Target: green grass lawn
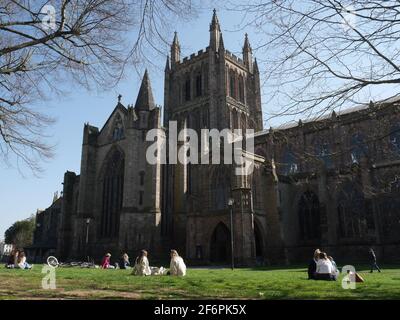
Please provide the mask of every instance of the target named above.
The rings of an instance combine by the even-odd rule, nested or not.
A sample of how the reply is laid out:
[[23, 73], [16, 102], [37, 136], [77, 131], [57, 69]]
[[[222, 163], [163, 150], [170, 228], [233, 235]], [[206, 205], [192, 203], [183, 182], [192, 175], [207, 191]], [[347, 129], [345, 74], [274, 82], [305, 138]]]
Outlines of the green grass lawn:
[[335, 299], [400, 299], [400, 267], [386, 266], [380, 274], [376, 272], [370, 274], [366, 268], [357, 270], [365, 278], [365, 283], [357, 283], [356, 290], [344, 290], [341, 285], [341, 276], [339, 281], [332, 282], [307, 280], [306, 268], [282, 268], [234, 269], [188, 269], [187, 276], [182, 278], [166, 276], [140, 277], [132, 276], [129, 270], [111, 270], [68, 268], [56, 268], [56, 282], [57, 288], [53, 290], [45, 290], [41, 289], [42, 276], [41, 265], [35, 265], [33, 270], [10, 270], [0, 267], [0, 299], [208, 299]]

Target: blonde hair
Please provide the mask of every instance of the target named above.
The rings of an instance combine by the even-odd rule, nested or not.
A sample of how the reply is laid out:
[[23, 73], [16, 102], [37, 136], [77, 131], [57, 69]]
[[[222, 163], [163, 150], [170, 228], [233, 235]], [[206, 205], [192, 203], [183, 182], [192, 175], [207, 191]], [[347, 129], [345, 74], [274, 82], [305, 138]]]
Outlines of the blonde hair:
[[320, 249], [316, 249], [314, 252], [314, 259], [317, 260], [319, 259], [319, 255], [321, 252], [321, 250]]
[[177, 251], [176, 250], [172, 250], [169, 252], [173, 255], [175, 255], [179, 257], [179, 255]]

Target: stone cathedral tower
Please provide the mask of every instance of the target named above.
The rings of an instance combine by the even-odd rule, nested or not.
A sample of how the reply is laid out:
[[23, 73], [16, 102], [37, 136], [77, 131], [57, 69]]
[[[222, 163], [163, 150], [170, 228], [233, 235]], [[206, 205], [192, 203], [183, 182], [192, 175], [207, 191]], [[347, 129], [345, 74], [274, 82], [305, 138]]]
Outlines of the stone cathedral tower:
[[[316, 119], [263, 130], [261, 107], [259, 69], [252, 53], [249, 38], [245, 35], [241, 59], [225, 49], [219, 21], [214, 10], [210, 28], [210, 41], [208, 47], [182, 60], [180, 43], [175, 32], [165, 70], [164, 107], [164, 126], [161, 126], [161, 109], [155, 104], [148, 73], [144, 74], [135, 105], [123, 105], [121, 95], [102, 128], [84, 124], [80, 175], [67, 171], [64, 176], [62, 197], [38, 215], [33, 245], [25, 249], [31, 262], [43, 262], [53, 251], [60, 260], [93, 258], [97, 264], [106, 252], [111, 252], [114, 260], [125, 251], [134, 257], [140, 249], [147, 249], [153, 258], [168, 259], [168, 249], [176, 248], [190, 265], [213, 263], [226, 264], [231, 260], [231, 243], [234, 243], [234, 258], [237, 265], [250, 265], [255, 263], [306, 263], [315, 248], [320, 248], [343, 261], [366, 262], [368, 248], [373, 245], [379, 258], [388, 263], [399, 262], [400, 233], [400, 96], [338, 112]], [[187, 140], [184, 135], [176, 152], [167, 144], [167, 164], [151, 163], [145, 155], [154, 142], [147, 141], [146, 135], [157, 130], [157, 142], [166, 135], [175, 144], [177, 132], [185, 133], [207, 129], [219, 132], [225, 129], [255, 129], [254, 154], [243, 152], [242, 156], [255, 158], [252, 176], [236, 175], [237, 166], [230, 164], [210, 164], [210, 155], [215, 156], [216, 148], [200, 156], [202, 165], [195, 163], [199, 158], [191, 144], [194, 134]], [[225, 163], [226, 140], [220, 136], [203, 139], [203, 145], [223, 141], [223, 149], [218, 151], [221, 163]], [[174, 162], [176, 154], [189, 158], [192, 162]], [[237, 140], [246, 140], [237, 134]]]
[[[260, 90], [260, 81], [257, 63], [253, 58], [250, 43], [246, 33], [243, 48], [243, 57], [239, 58], [225, 49], [219, 20], [214, 9], [210, 29], [210, 42], [208, 47], [181, 60], [181, 52], [177, 32], [175, 34], [165, 69], [164, 110], [164, 127], [170, 128], [170, 121], [177, 121], [178, 132], [184, 128], [190, 128], [199, 133], [201, 129], [253, 129], [257, 132], [263, 130]], [[247, 179], [234, 176], [232, 165], [190, 164], [165, 165], [163, 172], [163, 234], [172, 241], [170, 245], [186, 253], [187, 258], [201, 262], [210, 260], [217, 262], [229, 261], [231, 249], [225, 244], [230, 243], [230, 211], [228, 207], [228, 198], [235, 198], [233, 209], [235, 213], [234, 223], [235, 251], [235, 260], [244, 263], [254, 258], [254, 236], [251, 218], [250, 188]]]

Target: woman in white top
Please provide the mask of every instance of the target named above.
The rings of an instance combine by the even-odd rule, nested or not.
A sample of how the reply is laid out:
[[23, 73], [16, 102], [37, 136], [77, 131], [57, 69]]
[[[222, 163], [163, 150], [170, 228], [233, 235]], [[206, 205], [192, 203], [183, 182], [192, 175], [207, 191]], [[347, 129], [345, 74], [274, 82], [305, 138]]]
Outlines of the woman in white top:
[[185, 276], [186, 274], [186, 266], [182, 258], [182, 256], [181, 258], [176, 250], [171, 250], [171, 254], [170, 271], [170, 275], [177, 276]]
[[316, 280], [336, 280], [335, 276], [334, 275], [334, 271], [335, 271], [331, 261], [327, 258], [327, 254], [324, 252], [319, 253], [319, 258], [317, 262], [316, 276]]
[[334, 261], [332, 256], [328, 256], [328, 259], [331, 261], [333, 269], [332, 273], [335, 277], [336, 278], [338, 277], [340, 273], [335, 261]]
[[149, 264], [149, 262], [147, 256], [148, 254], [146, 250], [142, 250], [140, 253], [140, 254], [136, 259], [134, 268], [132, 274], [140, 276], [147, 276], [151, 275], [151, 270]]

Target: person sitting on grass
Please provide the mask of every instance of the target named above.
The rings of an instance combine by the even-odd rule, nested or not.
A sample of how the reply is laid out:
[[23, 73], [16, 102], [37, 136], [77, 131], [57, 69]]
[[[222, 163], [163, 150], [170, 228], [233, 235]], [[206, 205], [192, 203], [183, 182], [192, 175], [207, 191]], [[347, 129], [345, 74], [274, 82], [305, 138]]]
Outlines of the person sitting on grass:
[[129, 269], [131, 268], [130, 265], [129, 257], [127, 253], [124, 253], [121, 258], [119, 265], [120, 265], [120, 269]]
[[313, 258], [310, 262], [308, 268], [308, 279], [315, 279], [315, 275], [317, 267], [317, 263], [319, 258], [319, 254], [321, 253], [320, 249], [316, 249], [314, 252], [314, 254]]
[[185, 276], [186, 274], [186, 266], [184, 262], [182, 256], [181, 258], [176, 250], [171, 250], [170, 257], [171, 255], [170, 268], [169, 274], [173, 276]]
[[334, 270], [333, 266], [331, 262], [327, 257], [327, 255], [324, 251], [319, 254], [319, 259], [318, 259], [316, 272], [315, 277], [316, 280], [325, 280], [329, 281], [332, 280], [336, 280], [336, 275], [334, 274]]
[[5, 267], [9, 269], [13, 269], [17, 265], [18, 251], [15, 249], [13, 249], [10, 254], [7, 260], [6, 266]]
[[148, 258], [147, 259], [148, 254], [146, 250], [141, 250], [141, 251], [138, 257], [137, 258], [136, 257], [135, 264], [132, 274], [139, 276], [147, 276], [151, 275], [151, 267], [150, 269]]
[[114, 269], [115, 267], [110, 264], [110, 261], [111, 255], [112, 254], [108, 253], [103, 257], [103, 259], [101, 263], [101, 268], [104, 269]]
[[336, 263], [333, 258], [332, 256], [328, 256], [328, 258], [332, 264], [333, 268], [333, 272], [332, 273], [336, 278], [338, 277], [340, 273]]
[[26, 260], [26, 256], [24, 252], [22, 251], [21, 250], [18, 254], [17, 263], [16, 268], [25, 269], [30, 269], [33, 267], [27, 263]]

